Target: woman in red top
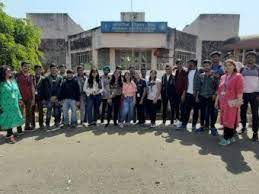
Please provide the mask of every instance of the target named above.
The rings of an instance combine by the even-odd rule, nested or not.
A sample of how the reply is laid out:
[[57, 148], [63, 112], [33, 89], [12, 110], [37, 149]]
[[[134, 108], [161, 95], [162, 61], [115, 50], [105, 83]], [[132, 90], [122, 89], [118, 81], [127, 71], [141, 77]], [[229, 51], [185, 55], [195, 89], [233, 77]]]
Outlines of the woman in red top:
[[242, 103], [243, 87], [243, 78], [241, 74], [237, 73], [236, 63], [234, 60], [228, 59], [230, 60], [225, 61], [225, 70], [226, 72], [221, 78], [217, 94], [216, 102], [215, 103], [215, 107], [220, 109], [221, 117], [220, 115], [221, 123], [224, 128], [224, 135], [219, 144], [225, 146], [230, 144], [231, 143], [235, 142], [234, 134], [239, 122], [240, 118], [240, 107]]

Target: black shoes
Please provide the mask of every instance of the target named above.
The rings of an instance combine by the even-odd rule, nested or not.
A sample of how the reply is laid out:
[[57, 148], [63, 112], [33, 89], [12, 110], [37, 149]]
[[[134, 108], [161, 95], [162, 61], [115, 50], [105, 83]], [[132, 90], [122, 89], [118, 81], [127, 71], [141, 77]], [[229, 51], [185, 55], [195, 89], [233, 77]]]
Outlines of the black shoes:
[[254, 142], [258, 141], [258, 133], [253, 133], [252, 141]]
[[247, 132], [247, 128], [245, 128], [243, 127], [239, 133], [240, 134], [245, 134]]

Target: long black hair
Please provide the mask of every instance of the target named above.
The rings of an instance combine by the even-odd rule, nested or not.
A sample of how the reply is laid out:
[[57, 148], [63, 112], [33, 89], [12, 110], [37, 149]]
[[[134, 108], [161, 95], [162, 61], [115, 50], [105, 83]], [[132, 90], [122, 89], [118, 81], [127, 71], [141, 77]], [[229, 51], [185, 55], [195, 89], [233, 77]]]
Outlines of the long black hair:
[[123, 78], [123, 82], [127, 83], [126, 76], [126, 74], [128, 74], [130, 78], [130, 83], [132, 81], [131, 77], [130, 72], [125, 72]]
[[[115, 70], [113, 74], [111, 79], [110, 86], [113, 86], [114, 85], [116, 80], [115, 75], [114, 75], [116, 71], [120, 71], [119, 70]], [[118, 79], [118, 83], [119, 87], [122, 87], [123, 83], [122, 82], [121, 74]]]
[[[154, 82], [156, 80], [157, 76], [157, 71], [155, 70], [151, 70], [150, 73], [150, 75], [153, 71], [156, 75], [154, 79]], [[153, 80], [151, 80], [151, 75], [149, 78], [149, 82]]]
[[0, 83], [7, 81], [6, 80], [6, 73], [9, 68], [7, 65], [3, 65], [5, 66], [1, 66], [0, 69]]
[[90, 72], [88, 80], [88, 84], [89, 88], [92, 88], [93, 87], [93, 83], [94, 79], [93, 75], [92, 75], [94, 71], [97, 72], [96, 79], [96, 81], [98, 84], [99, 89], [101, 84], [100, 82], [100, 78], [99, 73], [97, 68], [92, 68]]

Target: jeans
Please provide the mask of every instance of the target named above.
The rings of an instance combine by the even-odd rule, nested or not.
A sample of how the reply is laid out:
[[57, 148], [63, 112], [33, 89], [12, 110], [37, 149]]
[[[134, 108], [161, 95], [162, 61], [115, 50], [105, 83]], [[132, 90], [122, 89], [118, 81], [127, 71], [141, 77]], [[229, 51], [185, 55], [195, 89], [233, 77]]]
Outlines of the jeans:
[[258, 125], [259, 120], [258, 111], [258, 101], [256, 99], [257, 94], [255, 93], [244, 93], [243, 96], [243, 105], [241, 107], [241, 121], [243, 128], [246, 128], [247, 118], [247, 111], [248, 105], [249, 103], [251, 107], [252, 117], [252, 128], [254, 133], [258, 133]]
[[80, 99], [80, 122], [82, 123], [86, 121], [85, 117], [87, 116], [85, 116], [86, 112], [86, 96], [83, 94], [81, 94]]
[[61, 118], [61, 106], [58, 102], [54, 103], [55, 102], [48, 101], [47, 104], [47, 110], [46, 121], [46, 125], [48, 126], [50, 125], [50, 121], [52, 114], [52, 109], [54, 112], [55, 124], [60, 124]]
[[200, 123], [201, 127], [205, 127], [203, 126], [209, 127], [209, 125], [213, 128], [215, 124], [214, 122], [215, 118], [214, 104], [212, 98], [213, 97], [204, 98], [206, 97], [200, 96], [199, 95], [200, 111]]
[[77, 112], [76, 101], [71, 99], [65, 99], [63, 102], [63, 109], [64, 123], [65, 125], [69, 125], [70, 124], [69, 121], [69, 110], [71, 110], [71, 125], [76, 125], [77, 123]]
[[99, 111], [101, 100], [101, 96], [100, 94], [98, 95], [91, 95], [88, 97], [87, 104], [87, 109], [88, 123], [90, 124], [94, 122], [96, 122], [99, 117]]
[[134, 97], [125, 97], [123, 101], [122, 113], [122, 117], [121, 122], [123, 123], [124, 121], [129, 123], [133, 118], [134, 105], [133, 101]]

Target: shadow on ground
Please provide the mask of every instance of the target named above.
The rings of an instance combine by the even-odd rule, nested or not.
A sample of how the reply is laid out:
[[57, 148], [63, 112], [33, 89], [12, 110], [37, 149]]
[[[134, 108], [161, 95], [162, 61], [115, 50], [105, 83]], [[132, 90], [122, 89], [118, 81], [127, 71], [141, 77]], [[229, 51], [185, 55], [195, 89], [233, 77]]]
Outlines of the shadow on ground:
[[[136, 125], [128, 127], [121, 128], [112, 126], [112, 125], [106, 128], [102, 124], [101, 126], [85, 127], [79, 127], [75, 129], [56, 129], [54, 128], [50, 131], [42, 130], [38, 130], [31, 132], [27, 132], [23, 136], [18, 138], [18, 142], [26, 138], [33, 137], [37, 141], [39, 141], [62, 134], [65, 134], [66, 137], [72, 137], [72, 136], [87, 132], [91, 132], [97, 136], [105, 134], [112, 135], [116, 134], [119, 135], [126, 135], [132, 133], [136, 133], [139, 135], [144, 135], [148, 133], [151, 133], [164, 139], [168, 143], [174, 143], [174, 141], [179, 141], [181, 145], [187, 146], [191, 146], [195, 145], [199, 148], [198, 152], [202, 155], [215, 155], [221, 157], [222, 161], [226, 163], [226, 169], [233, 174], [237, 174], [253, 170], [249, 166], [242, 154], [242, 151], [248, 151], [253, 153], [256, 159], [259, 159], [259, 150], [258, 143], [253, 143], [249, 140], [247, 135], [245, 135], [239, 139], [236, 143], [226, 147], [222, 147], [218, 145], [218, 137], [214, 137], [209, 134], [205, 132], [201, 134], [194, 133], [189, 131], [178, 131], [169, 127], [161, 126], [157, 126], [156, 128], [142, 127]], [[4, 138], [0, 138], [0, 145], [5, 143]]]

